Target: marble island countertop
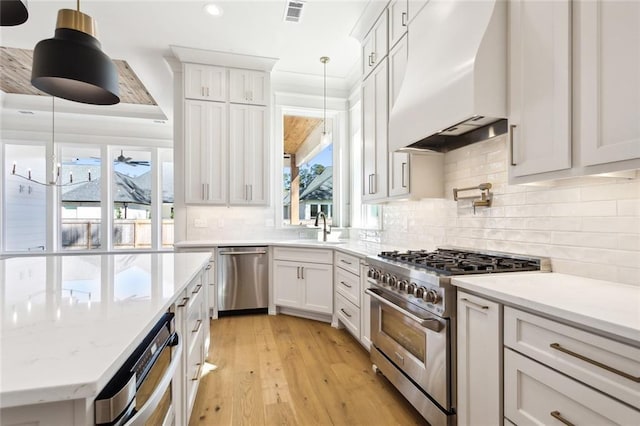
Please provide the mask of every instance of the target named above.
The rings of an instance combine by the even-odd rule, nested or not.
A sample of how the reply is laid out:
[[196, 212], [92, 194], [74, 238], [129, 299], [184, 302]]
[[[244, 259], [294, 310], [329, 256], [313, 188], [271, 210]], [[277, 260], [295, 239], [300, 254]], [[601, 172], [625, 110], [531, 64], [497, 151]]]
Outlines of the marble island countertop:
[[461, 276], [452, 279], [452, 283], [459, 288], [492, 298], [513, 306], [537, 312], [627, 340], [640, 347], [640, 286], [636, 286], [557, 273], [511, 273], [509, 274], [491, 274], [479, 276]]
[[0, 260], [2, 319], [0, 341], [0, 408], [44, 402], [95, 397], [143, 337], [208, 261], [209, 253], [141, 253], [126, 254], [24, 257]]

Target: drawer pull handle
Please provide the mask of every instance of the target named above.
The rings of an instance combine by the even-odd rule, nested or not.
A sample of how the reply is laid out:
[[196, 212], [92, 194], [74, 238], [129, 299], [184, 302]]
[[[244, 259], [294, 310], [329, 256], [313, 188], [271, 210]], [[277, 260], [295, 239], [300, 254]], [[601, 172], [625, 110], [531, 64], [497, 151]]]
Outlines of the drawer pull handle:
[[342, 313], [344, 313], [347, 317], [351, 318], [352, 316], [343, 309], [342, 308], [340, 309]]
[[199, 380], [202, 367], [202, 364], [200, 363], [195, 364], [198, 366], [196, 373], [192, 379], [190, 380], [194, 381], [198, 381]]
[[585, 356], [562, 347], [559, 343], [554, 343], [550, 344], [551, 348], [559, 351], [601, 368], [615, 374], [630, 380], [636, 383], [640, 383], [640, 378], [614, 368], [589, 358]]
[[460, 300], [469, 305], [483, 310], [488, 310], [489, 308], [489, 306], [483, 305], [473, 302], [466, 298], [461, 298]]
[[199, 330], [202, 324], [202, 320], [198, 319], [200, 320], [197, 320], [197, 324], [195, 328], [192, 331], [192, 333], [197, 333]]
[[198, 284], [194, 289], [192, 292], [192, 294], [197, 294], [201, 289], [202, 288], [202, 284]]
[[353, 263], [346, 260], [342, 259], [340, 261], [343, 263], [350, 265]]
[[204, 269], [208, 271], [209, 270], [212, 268], [212, 265], [210, 264]]
[[188, 297], [184, 297], [181, 302], [181, 303], [176, 306], [179, 308], [185, 307], [188, 302], [191, 299]]
[[344, 285], [344, 286], [348, 288], [352, 288], [352, 286], [343, 281], [340, 281], [340, 283]]
[[567, 420], [563, 417], [562, 416], [559, 411], [553, 411], [549, 414], [553, 417], [559, 421], [567, 426], [575, 426], [574, 424]]

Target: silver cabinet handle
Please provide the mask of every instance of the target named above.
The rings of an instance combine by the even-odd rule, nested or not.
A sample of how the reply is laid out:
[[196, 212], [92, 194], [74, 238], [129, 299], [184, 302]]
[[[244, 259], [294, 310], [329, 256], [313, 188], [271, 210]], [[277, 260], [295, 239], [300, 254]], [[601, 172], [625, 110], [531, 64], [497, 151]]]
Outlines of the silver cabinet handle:
[[253, 185], [251, 183], [249, 186], [249, 201], [252, 201], [253, 199], [253, 187], [252, 189]]
[[401, 25], [405, 27], [407, 26], [407, 12], [402, 12], [401, 17]]
[[517, 165], [514, 160], [514, 135], [515, 129], [518, 125], [513, 124], [511, 125], [510, 126], [510, 162], [511, 166], [515, 166]]
[[439, 320], [435, 318], [421, 318], [410, 312], [387, 300], [376, 293], [370, 289], [366, 289], [364, 292], [381, 303], [399, 312], [406, 317], [407, 317], [414, 321], [420, 325], [436, 332], [440, 332], [443, 328], [443, 324]]
[[473, 302], [466, 298], [461, 298], [460, 300], [466, 304], [472, 307], [474, 307], [483, 310], [488, 310], [489, 308], [489, 306], [483, 305]]
[[185, 307], [190, 299], [189, 297], [184, 297], [181, 302], [177, 305], [178, 308], [182, 308]]
[[203, 184], [205, 183], [201, 184], [201, 199], [204, 200], [205, 200], [205, 184]]
[[178, 367], [182, 361], [182, 352], [183, 348], [182, 339], [178, 335], [178, 344], [175, 346], [171, 355], [172, 359], [163, 376], [158, 383], [155, 389], [145, 403], [127, 423], [125, 423], [125, 426], [139, 426], [144, 425], [153, 413], [155, 408], [159, 405], [161, 399], [170, 385], [174, 375]]
[[205, 90], [204, 86], [201, 86], [201, 94], [204, 98], [205, 94]]
[[376, 62], [375, 56], [375, 52], [372, 52], [371, 55], [371, 60], [373, 66]]
[[370, 174], [369, 177], [369, 189], [368, 193], [370, 194], [374, 194], [373, 187], [373, 180], [374, 174]]
[[348, 288], [352, 288], [352, 286], [343, 281], [340, 281], [340, 283], [344, 285], [344, 286]]
[[408, 187], [407, 186], [405, 181], [405, 177], [406, 173], [407, 162], [403, 162], [402, 165], [402, 181], [401, 186], [404, 188]]
[[342, 259], [339, 261], [348, 265], [351, 265], [352, 263], [352, 262]]
[[192, 333], [197, 333], [199, 330], [202, 324], [202, 320], [198, 318], [196, 327], [192, 330]]
[[342, 308], [340, 309], [342, 313], [346, 315], [346, 316], [350, 318], [353, 316], [348, 313]]
[[202, 288], [202, 284], [198, 284], [194, 289], [192, 292], [192, 294], [197, 294], [201, 289]]
[[368, 57], [368, 65], [369, 67], [372, 66], [372, 62], [371, 53]]
[[564, 418], [559, 411], [553, 411], [549, 413], [551, 414], [550, 415], [559, 421], [567, 426], [575, 426], [574, 424]]
[[211, 88], [207, 87], [206, 90], [208, 98], [210, 95], [210, 90], [209, 89]]
[[204, 269], [208, 271], [209, 270], [212, 268], [212, 265], [210, 264]]
[[301, 275], [300, 278], [303, 279], [304, 279], [304, 267], [300, 267], [301, 274], [299, 275]]
[[192, 381], [196, 381], [199, 380], [200, 375], [202, 367], [202, 364], [200, 363], [195, 364], [198, 366], [196, 373], [191, 379]]
[[207, 182], [206, 187], [206, 199], [209, 200], [210, 198], [210, 194], [209, 185]]
[[632, 375], [587, 357], [583, 355], [562, 347], [559, 343], [551, 343], [550, 346], [551, 348], [559, 351], [593, 365], [615, 374], [637, 383], [640, 383], [640, 377]]

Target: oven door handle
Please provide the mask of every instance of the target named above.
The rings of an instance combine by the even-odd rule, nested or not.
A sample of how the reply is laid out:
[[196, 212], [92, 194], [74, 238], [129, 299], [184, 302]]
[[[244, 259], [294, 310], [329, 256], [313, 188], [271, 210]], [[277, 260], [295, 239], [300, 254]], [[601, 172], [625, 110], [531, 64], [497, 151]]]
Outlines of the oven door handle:
[[174, 348], [171, 355], [172, 359], [165, 373], [153, 392], [143, 406], [126, 422], [124, 426], [137, 426], [144, 425], [149, 418], [153, 414], [153, 410], [157, 407], [159, 403], [174, 377], [173, 377], [178, 367], [181, 362], [181, 358], [183, 347], [182, 339], [178, 336], [178, 344], [172, 348]]
[[391, 302], [374, 292], [370, 289], [366, 289], [365, 293], [374, 298], [378, 301], [395, 310], [419, 324], [424, 327], [436, 332], [440, 332], [443, 327], [442, 323], [438, 319], [432, 318], [421, 318], [402, 308]]

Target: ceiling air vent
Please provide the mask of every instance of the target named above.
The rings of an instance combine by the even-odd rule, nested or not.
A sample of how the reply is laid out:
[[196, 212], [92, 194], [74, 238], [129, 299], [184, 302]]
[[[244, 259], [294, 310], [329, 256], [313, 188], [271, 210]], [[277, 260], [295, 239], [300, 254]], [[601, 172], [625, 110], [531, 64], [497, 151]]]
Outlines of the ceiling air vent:
[[286, 6], [284, 20], [287, 22], [299, 22], [301, 18], [302, 10], [304, 2], [300, 1], [288, 1]]

